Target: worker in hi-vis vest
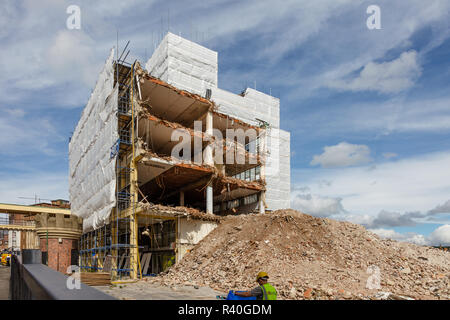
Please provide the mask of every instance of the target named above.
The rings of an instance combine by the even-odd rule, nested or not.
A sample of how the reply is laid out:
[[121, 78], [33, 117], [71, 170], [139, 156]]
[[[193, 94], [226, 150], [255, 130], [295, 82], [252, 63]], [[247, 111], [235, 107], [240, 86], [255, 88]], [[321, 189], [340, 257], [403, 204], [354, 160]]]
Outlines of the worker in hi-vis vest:
[[277, 291], [273, 286], [268, 283], [268, 274], [265, 272], [259, 272], [257, 276], [256, 281], [260, 285], [250, 291], [234, 292], [235, 295], [245, 297], [251, 297], [253, 296], [257, 298], [257, 300], [277, 300]]

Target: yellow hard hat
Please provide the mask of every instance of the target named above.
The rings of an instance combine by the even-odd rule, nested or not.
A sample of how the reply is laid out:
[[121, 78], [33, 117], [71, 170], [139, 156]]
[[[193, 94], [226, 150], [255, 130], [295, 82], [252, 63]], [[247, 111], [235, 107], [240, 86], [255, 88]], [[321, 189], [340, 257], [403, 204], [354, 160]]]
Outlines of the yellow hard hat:
[[265, 277], [269, 278], [268, 277], [268, 274], [266, 272], [260, 271], [262, 272], [259, 272], [257, 276], [256, 281], [258, 281], [258, 279]]

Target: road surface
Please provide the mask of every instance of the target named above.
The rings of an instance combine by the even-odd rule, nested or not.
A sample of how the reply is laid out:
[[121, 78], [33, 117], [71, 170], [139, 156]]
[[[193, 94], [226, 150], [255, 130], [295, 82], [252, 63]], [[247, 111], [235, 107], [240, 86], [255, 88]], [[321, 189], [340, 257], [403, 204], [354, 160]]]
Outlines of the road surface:
[[216, 300], [216, 296], [224, 293], [219, 292], [207, 287], [179, 286], [166, 287], [146, 282], [144, 279], [135, 283], [122, 284], [118, 284], [112, 287], [110, 286], [100, 286], [94, 287], [101, 291], [122, 300], [198, 300]]
[[8, 300], [9, 290], [10, 270], [10, 268], [5, 266], [0, 265], [0, 300]]

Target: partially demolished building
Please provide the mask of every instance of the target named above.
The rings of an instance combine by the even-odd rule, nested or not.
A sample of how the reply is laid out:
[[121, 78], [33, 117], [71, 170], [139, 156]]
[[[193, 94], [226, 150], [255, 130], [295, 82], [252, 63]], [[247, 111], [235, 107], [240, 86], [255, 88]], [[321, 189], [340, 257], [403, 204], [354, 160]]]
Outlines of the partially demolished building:
[[179, 259], [214, 228], [222, 215], [256, 212], [290, 207], [290, 134], [280, 129], [280, 100], [250, 88], [238, 95], [218, 88], [218, 53], [168, 32], [143, 69], [137, 60], [132, 65], [112, 50], [69, 143], [69, 182], [72, 213], [83, 218], [83, 235], [80, 241], [80, 264], [83, 270], [101, 270], [112, 273], [115, 278], [129, 277], [133, 278], [162, 271]]

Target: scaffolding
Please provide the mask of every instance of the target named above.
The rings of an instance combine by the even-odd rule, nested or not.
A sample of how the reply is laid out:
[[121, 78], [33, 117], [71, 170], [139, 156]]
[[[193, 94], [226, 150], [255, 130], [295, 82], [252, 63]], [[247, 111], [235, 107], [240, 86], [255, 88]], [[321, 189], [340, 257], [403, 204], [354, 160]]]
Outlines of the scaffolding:
[[[239, 167], [237, 163], [215, 168], [212, 159], [212, 143], [201, 144], [202, 152], [208, 153], [208, 162], [203, 165], [178, 164], [174, 161], [166, 161], [168, 152], [162, 148], [171, 146], [167, 142], [171, 130], [181, 127], [191, 130], [191, 125], [197, 120], [204, 121], [206, 130], [202, 135], [212, 135], [213, 118], [217, 117], [219, 128], [225, 132], [229, 129], [247, 127], [258, 128], [214, 111], [214, 103], [206, 101], [204, 97], [179, 89], [144, 72], [137, 62], [129, 63], [125, 61], [130, 51], [122, 58], [128, 47], [129, 41], [120, 56], [112, 57], [108, 60], [108, 81], [114, 69], [113, 89], [117, 103], [114, 110], [118, 127], [114, 129], [114, 138], [109, 141], [105, 157], [109, 156], [108, 169], [110, 181], [115, 180], [115, 206], [109, 214], [106, 225], [84, 234], [80, 240], [80, 262], [83, 272], [96, 271], [111, 272], [112, 280], [133, 279], [165, 270], [183, 256], [177, 249], [184, 250], [185, 240], [182, 217], [187, 217], [192, 214], [188, 209], [206, 208], [206, 213], [210, 215], [215, 212], [236, 213], [235, 207], [239, 206], [253, 210], [258, 206], [264, 209], [264, 184], [257, 182], [264, 179], [264, 171], [261, 165]], [[249, 158], [253, 145], [249, 138], [248, 143], [238, 147], [234, 142], [229, 150], [242, 151]], [[218, 190], [221, 203], [214, 207], [213, 187]], [[254, 143], [256, 150], [262, 149], [264, 140], [260, 147], [261, 132]], [[187, 209], [183, 214], [169, 208], [178, 205]], [[141, 191], [138, 185], [138, 160], [140, 167]], [[261, 120], [260, 128], [270, 129], [269, 125]], [[211, 90], [206, 93], [206, 100], [211, 98]], [[160, 204], [170, 209], [151, 207]], [[153, 162], [157, 164], [147, 168], [147, 162]], [[89, 227], [95, 225], [98, 221], [89, 221]], [[159, 160], [164, 163], [164, 167], [158, 167]], [[171, 183], [166, 191], [166, 182]], [[161, 144], [155, 148], [153, 142]], [[107, 215], [102, 211], [101, 219]], [[242, 183], [236, 180], [255, 183]]]
[[118, 138], [110, 149], [110, 158], [115, 159], [116, 183], [116, 206], [112, 211], [109, 219], [109, 223], [98, 229], [84, 233], [79, 241], [80, 255], [80, 269], [85, 272], [111, 272], [112, 280], [135, 279], [141, 274], [136, 231], [137, 233], [136, 203], [138, 199], [137, 192], [137, 175], [135, 161], [135, 133], [136, 117], [133, 96], [136, 91], [135, 72], [136, 61], [132, 64], [126, 62], [129, 50], [123, 59], [122, 57], [128, 46], [129, 41], [121, 54], [114, 62], [115, 73], [114, 78], [114, 87], [118, 88], [118, 102], [116, 115], [118, 123]]

